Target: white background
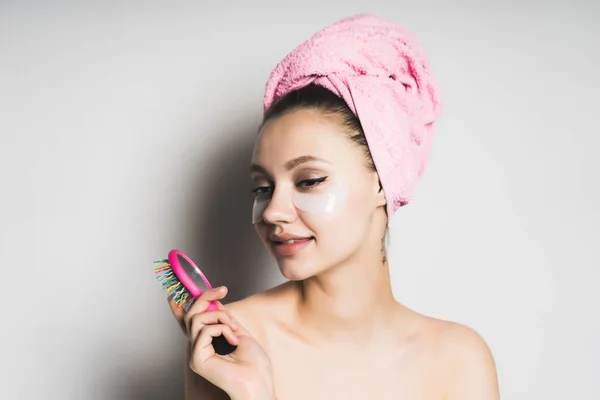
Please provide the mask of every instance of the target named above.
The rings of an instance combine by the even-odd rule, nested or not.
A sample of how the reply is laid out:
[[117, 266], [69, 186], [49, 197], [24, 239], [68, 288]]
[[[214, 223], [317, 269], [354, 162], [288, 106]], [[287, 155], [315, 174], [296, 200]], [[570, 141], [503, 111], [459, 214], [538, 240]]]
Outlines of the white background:
[[487, 340], [496, 358], [503, 399], [600, 399], [599, 254], [599, 122], [600, 4], [594, 1], [530, 2], [367, 1], [231, 2], [216, 7], [215, 2], [39, 2], [0, 1], [0, 254], [2, 261], [0, 368], [1, 399], [182, 399], [182, 337], [171, 316], [150, 264], [173, 248], [184, 250], [202, 266], [213, 283], [229, 285], [233, 300], [281, 282], [278, 270], [266, 255], [250, 224], [251, 196], [247, 171], [252, 143], [261, 116], [263, 88], [270, 71], [282, 57], [320, 28], [352, 13], [367, 12], [392, 19], [411, 29], [423, 41], [444, 96], [445, 110], [438, 124], [431, 161], [414, 202], [396, 215], [391, 226], [391, 258], [394, 290], [399, 300], [421, 312], [471, 325]]

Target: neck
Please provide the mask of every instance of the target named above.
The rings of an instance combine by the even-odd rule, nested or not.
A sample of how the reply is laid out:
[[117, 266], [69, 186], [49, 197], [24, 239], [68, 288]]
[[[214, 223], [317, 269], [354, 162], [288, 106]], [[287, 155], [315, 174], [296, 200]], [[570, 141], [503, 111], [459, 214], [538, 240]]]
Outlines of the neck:
[[358, 256], [334, 267], [318, 275], [296, 283], [299, 295], [297, 306], [302, 325], [317, 335], [330, 339], [334, 337], [341, 340], [357, 340], [364, 341], [372, 338], [374, 333], [389, 326], [390, 316], [397, 311], [399, 305], [394, 298], [391, 286], [389, 271], [385, 251], [381, 252], [379, 248], [368, 257]]

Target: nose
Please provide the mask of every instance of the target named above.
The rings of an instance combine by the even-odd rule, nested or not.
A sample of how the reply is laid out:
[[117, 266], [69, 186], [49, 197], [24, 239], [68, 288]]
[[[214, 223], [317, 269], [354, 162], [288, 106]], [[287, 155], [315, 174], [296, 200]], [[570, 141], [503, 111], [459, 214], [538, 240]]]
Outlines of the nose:
[[297, 212], [292, 200], [292, 190], [294, 189], [278, 186], [275, 189], [268, 205], [264, 211], [263, 215], [263, 219], [267, 224], [288, 223], [293, 222], [297, 216]]

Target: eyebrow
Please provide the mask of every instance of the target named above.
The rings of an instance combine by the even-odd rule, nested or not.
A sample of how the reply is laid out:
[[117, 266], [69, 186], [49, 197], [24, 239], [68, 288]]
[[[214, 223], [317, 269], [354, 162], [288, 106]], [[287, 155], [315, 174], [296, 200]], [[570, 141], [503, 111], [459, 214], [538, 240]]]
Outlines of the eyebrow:
[[[330, 165], [330, 162], [322, 158], [317, 157], [308, 155], [304, 155], [306, 156], [301, 156], [293, 159], [285, 163], [284, 167], [288, 171], [292, 170], [300, 165], [305, 163], [317, 161], [326, 163]], [[256, 164], [252, 164], [250, 168], [250, 172], [257, 172], [267, 174], [266, 170], [261, 166]]]

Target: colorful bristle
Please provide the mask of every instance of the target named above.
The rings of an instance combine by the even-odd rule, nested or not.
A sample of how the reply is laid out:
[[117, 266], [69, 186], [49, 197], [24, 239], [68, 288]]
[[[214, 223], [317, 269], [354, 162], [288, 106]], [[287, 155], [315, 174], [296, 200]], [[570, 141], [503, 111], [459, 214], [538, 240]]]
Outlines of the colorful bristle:
[[155, 271], [155, 275], [158, 281], [160, 282], [163, 289], [166, 293], [168, 298], [174, 301], [178, 306], [183, 308], [187, 312], [194, 300], [194, 299], [188, 291], [179, 280], [173, 271], [167, 259], [154, 261]]

